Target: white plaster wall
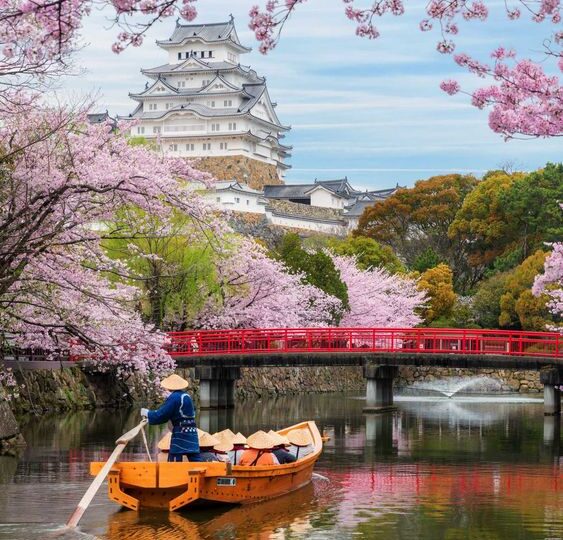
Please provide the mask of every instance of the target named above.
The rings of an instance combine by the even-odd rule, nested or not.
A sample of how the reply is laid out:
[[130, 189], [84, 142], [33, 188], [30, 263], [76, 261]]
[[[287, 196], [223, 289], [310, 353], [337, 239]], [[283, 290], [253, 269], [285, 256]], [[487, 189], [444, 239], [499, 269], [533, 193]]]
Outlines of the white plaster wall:
[[344, 201], [340, 198], [335, 196], [328, 191], [321, 188], [319, 188], [312, 192], [311, 193], [311, 205], [313, 206], [331, 208], [342, 209], [344, 206]]
[[266, 211], [267, 220], [272, 224], [287, 227], [303, 229], [328, 234], [332, 234], [341, 236], [346, 234], [346, 227], [339, 225], [314, 221], [310, 221], [296, 217], [284, 217], [273, 214], [269, 211]]
[[[168, 63], [173, 64], [184, 62], [186, 59], [186, 53], [193, 51], [196, 53], [196, 58], [205, 62], [227, 61], [235, 64], [239, 64], [240, 58], [239, 53], [234, 49], [226, 44], [213, 44], [205, 43], [200, 40], [188, 40], [183, 45], [167, 47], [168, 53]], [[178, 53], [182, 53], [182, 58], [178, 60]], [[205, 53], [203, 58], [201, 55], [202, 50]], [[209, 58], [209, 51], [213, 53]]]
[[229, 191], [213, 191], [208, 194], [207, 193], [206, 198], [220, 207], [237, 212], [265, 213], [265, 205], [260, 203], [260, 196], [253, 194], [237, 193]]

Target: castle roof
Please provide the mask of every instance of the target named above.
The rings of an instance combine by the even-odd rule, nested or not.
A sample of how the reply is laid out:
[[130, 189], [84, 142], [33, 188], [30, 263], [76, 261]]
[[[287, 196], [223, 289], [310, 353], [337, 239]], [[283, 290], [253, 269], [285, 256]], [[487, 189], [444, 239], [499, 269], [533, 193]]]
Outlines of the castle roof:
[[229, 41], [238, 48], [241, 52], [249, 52], [251, 49], [242, 45], [239, 39], [234, 26], [234, 18], [231, 16], [230, 20], [226, 22], [205, 24], [180, 24], [178, 19], [172, 36], [167, 40], [157, 41], [157, 44], [165, 48], [172, 45], [179, 45], [188, 40], [195, 39], [205, 43], [219, 43]]
[[148, 76], [156, 76], [169, 74], [182, 73], [237, 71], [259, 81], [263, 81], [264, 77], [259, 77], [255, 71], [248, 66], [239, 64], [234, 64], [226, 61], [206, 62], [203, 60], [192, 56], [183, 62], [174, 64], [167, 63], [153, 68], [141, 69], [142, 73]]

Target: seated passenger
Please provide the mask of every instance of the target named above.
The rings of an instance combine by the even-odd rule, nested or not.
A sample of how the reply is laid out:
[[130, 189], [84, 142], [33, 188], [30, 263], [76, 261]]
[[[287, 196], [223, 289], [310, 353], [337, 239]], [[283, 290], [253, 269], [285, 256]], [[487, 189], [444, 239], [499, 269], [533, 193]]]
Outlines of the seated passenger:
[[238, 465], [243, 452], [246, 448], [247, 440], [242, 433], [238, 432], [232, 439], [231, 441], [233, 445], [233, 449], [229, 452], [229, 456], [233, 465]]
[[268, 465], [278, 465], [279, 463], [276, 457], [273, 453], [274, 442], [268, 434], [261, 430], [248, 437], [247, 442], [249, 449], [244, 451], [240, 459], [239, 465], [245, 466]]
[[286, 447], [290, 445], [288, 439], [284, 436], [272, 430], [268, 433], [274, 440], [275, 444], [274, 448], [273, 453], [277, 458], [280, 464], [292, 463], [296, 461], [296, 457], [288, 451]]
[[229, 454], [233, 448], [233, 444], [228, 441], [226, 437], [223, 437], [218, 444], [214, 445], [213, 449], [216, 457], [218, 461], [227, 463], [231, 463], [231, 459]]
[[214, 438], [215, 437], [219, 439], [224, 439], [230, 442], [233, 438], [235, 435], [233, 431], [227, 428], [227, 429], [221, 431], [214, 434]]
[[200, 451], [199, 455], [200, 461], [205, 462], [210, 462], [219, 461], [214, 451], [213, 447], [221, 442], [220, 440], [206, 432], [199, 432], [199, 443]]
[[295, 456], [297, 460], [306, 456], [314, 452], [313, 440], [308, 430], [304, 429], [295, 429], [288, 432], [287, 437], [291, 445], [289, 451]]

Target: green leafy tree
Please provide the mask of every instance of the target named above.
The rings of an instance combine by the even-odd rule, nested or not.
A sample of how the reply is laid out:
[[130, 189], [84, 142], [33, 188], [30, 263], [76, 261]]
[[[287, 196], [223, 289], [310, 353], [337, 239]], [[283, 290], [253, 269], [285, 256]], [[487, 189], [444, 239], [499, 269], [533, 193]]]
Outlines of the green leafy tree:
[[352, 236], [345, 239], [340, 239], [332, 238], [328, 240], [327, 247], [333, 252], [338, 255], [349, 256], [354, 256], [360, 269], [364, 270], [377, 267], [382, 267], [392, 273], [404, 272], [405, 268], [394, 252], [389, 246], [383, 245], [371, 238], [360, 236]]
[[505, 206], [505, 212], [516, 232], [516, 237], [524, 259], [538, 249], [542, 248], [545, 242], [557, 241], [563, 237], [563, 223], [561, 216], [560, 204], [563, 200], [563, 164], [554, 164], [548, 163], [544, 169], [531, 173], [524, 177], [516, 180], [508, 191], [501, 196], [501, 204]]
[[[294, 273], [303, 273], [305, 282], [315, 286], [327, 293], [339, 299], [344, 307], [348, 308], [348, 292], [345, 284], [340, 277], [340, 273], [329, 255], [319, 248], [313, 251], [309, 251], [303, 248], [301, 238], [296, 234], [288, 232], [282, 239], [279, 245], [273, 252], [273, 256], [284, 263], [289, 270]], [[334, 322], [338, 322], [340, 314], [334, 313]]]
[[500, 300], [506, 289], [506, 284], [509, 277], [509, 272], [503, 272], [493, 275], [480, 283], [472, 300], [472, 310], [477, 324], [484, 328], [499, 328], [499, 318], [501, 313], [500, 304]]
[[[119, 238], [111, 238], [111, 231], [103, 246], [112, 258], [126, 260], [131, 272], [128, 278], [139, 286], [143, 292], [139, 307], [147, 319], [159, 328], [166, 330], [181, 329], [196, 316], [206, 300], [218, 288], [215, 281], [213, 243], [208, 237], [199, 237], [198, 229], [186, 215], [178, 213], [171, 219], [164, 222], [156, 216], [152, 216], [135, 208], [127, 208], [122, 211], [119, 221], [112, 224], [112, 230], [119, 231]], [[136, 234], [128, 237], [128, 230], [135, 230]]]
[[412, 265], [412, 269], [418, 272], [422, 273], [429, 269], [433, 268], [444, 262], [441, 258], [438, 253], [435, 252], [433, 248], [429, 247], [426, 250], [419, 254]]

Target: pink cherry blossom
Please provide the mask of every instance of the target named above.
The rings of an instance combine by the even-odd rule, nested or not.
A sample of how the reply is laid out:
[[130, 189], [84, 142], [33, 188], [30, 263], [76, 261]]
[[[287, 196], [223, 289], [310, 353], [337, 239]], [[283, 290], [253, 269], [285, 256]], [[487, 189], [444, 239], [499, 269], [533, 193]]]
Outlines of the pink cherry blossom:
[[112, 226], [117, 212], [132, 205], [163, 219], [180, 210], [202, 224], [211, 217], [211, 209], [188, 184], [187, 180], [208, 181], [209, 176], [194, 169], [189, 162], [164, 159], [142, 146], [131, 146], [122, 134], [125, 125], [115, 132], [110, 124], [89, 125], [85, 109], [28, 107], [13, 109], [13, 114], [4, 117], [0, 130], [0, 170], [4, 179], [0, 186], [3, 203], [0, 210], [0, 317], [6, 346], [40, 349], [56, 354], [66, 352], [78, 356], [86, 356], [101, 369], [112, 369], [123, 376], [134, 371], [151, 373], [157, 377], [173, 368], [173, 363], [162, 348], [166, 336], [144, 323], [135, 308], [140, 299], [140, 289], [126, 282], [132, 273], [126, 264], [108, 258], [102, 247], [103, 237], [119, 234]]
[[196, 321], [196, 326], [204, 328], [272, 328], [326, 326], [331, 319], [331, 314], [341, 308], [340, 301], [311, 285], [304, 283], [301, 274], [290, 274], [282, 263], [268, 257], [264, 248], [250, 239], [243, 238], [238, 240], [217, 259], [216, 266], [217, 278], [220, 284], [220, 291], [211, 297]]
[[386, 270], [379, 268], [373, 268], [366, 270], [359, 270], [354, 257], [339, 256], [332, 254], [333, 261], [340, 272], [341, 278], [348, 288], [349, 308], [340, 321], [340, 326], [347, 327], [393, 327], [406, 328], [415, 326], [423, 321], [417, 312], [424, 304], [426, 299], [424, 294], [417, 289], [416, 281], [402, 276], [389, 274]]

